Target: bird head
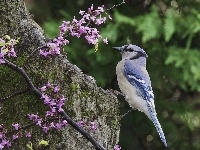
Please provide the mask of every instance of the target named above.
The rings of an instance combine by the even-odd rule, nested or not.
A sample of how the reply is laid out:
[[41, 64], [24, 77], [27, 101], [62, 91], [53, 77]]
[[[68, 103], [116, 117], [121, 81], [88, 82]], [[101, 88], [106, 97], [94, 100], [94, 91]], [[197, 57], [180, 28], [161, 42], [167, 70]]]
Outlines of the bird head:
[[141, 57], [146, 57], [144, 58], [148, 57], [148, 56], [144, 50], [139, 47], [135, 45], [129, 44], [130, 45], [125, 45], [121, 47], [113, 47], [113, 49], [117, 50], [122, 54], [122, 58], [125, 59], [137, 59]]

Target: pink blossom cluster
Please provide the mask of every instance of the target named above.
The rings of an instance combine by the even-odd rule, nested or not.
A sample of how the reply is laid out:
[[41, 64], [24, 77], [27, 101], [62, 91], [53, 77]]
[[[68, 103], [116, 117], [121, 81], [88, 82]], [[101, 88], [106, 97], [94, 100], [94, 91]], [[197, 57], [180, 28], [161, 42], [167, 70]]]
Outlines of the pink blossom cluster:
[[[83, 33], [85, 37], [85, 39], [89, 42], [87, 43], [95, 45], [98, 43], [98, 39], [102, 37], [97, 29], [89, 26], [87, 23], [91, 24], [90, 23], [98, 25], [105, 23], [107, 17], [103, 16], [102, 17], [102, 13], [106, 10], [104, 10], [104, 6], [100, 7], [99, 7], [95, 10], [92, 5], [88, 10], [87, 12], [85, 11], [80, 10], [79, 14], [83, 17], [79, 20], [78, 20], [74, 17], [75, 18], [71, 21], [73, 22], [67, 21], [68, 22], [64, 21], [63, 23], [60, 27], [60, 35], [65, 35], [63, 34], [68, 33], [72, 36], [75, 36], [79, 38]], [[105, 38], [103, 42], [107, 44], [107, 38]], [[110, 16], [108, 17], [111, 19], [112, 19]]]
[[[43, 93], [41, 99], [45, 100], [44, 101], [44, 104], [49, 106], [50, 110], [51, 111], [47, 111], [46, 116], [46, 117], [48, 116], [52, 116], [57, 115], [57, 111], [59, 112], [63, 111], [62, 107], [64, 104], [66, 99], [63, 95], [59, 97], [58, 96], [59, 88], [58, 86], [54, 86], [52, 85], [48, 82], [46, 85], [40, 88]], [[53, 93], [53, 96], [49, 96], [43, 92], [47, 91], [48, 90], [52, 90], [51, 93]], [[56, 98], [51, 98], [54, 97], [55, 94], [56, 96]]]
[[30, 132], [25, 131], [21, 131], [20, 128], [21, 128], [19, 124], [17, 123], [14, 124], [14, 122], [12, 125], [14, 129], [15, 129], [17, 133], [14, 134], [9, 138], [6, 133], [7, 133], [7, 128], [6, 130], [2, 123], [0, 126], [0, 150], [2, 150], [2, 149], [7, 147], [7, 148], [11, 147], [12, 143], [17, 139], [23, 137], [25, 137], [30, 138], [31, 136]]
[[[45, 119], [46, 121], [49, 117], [53, 117], [55, 118], [59, 116], [58, 112], [64, 111], [62, 108], [62, 107], [65, 103], [66, 99], [62, 94], [62, 96], [58, 96], [59, 92], [59, 88], [58, 86], [54, 86], [50, 83], [48, 81], [48, 83], [40, 88], [40, 89], [43, 93], [41, 98], [44, 102], [44, 104], [49, 106], [49, 110], [46, 111]], [[30, 120], [34, 121], [38, 126], [42, 127], [43, 131], [47, 134], [48, 130], [53, 129], [53, 128], [58, 130], [67, 125], [67, 121], [60, 118], [58, 122], [57, 123], [51, 122], [47, 122], [45, 121], [37, 115], [31, 114], [31, 115], [29, 114], [28, 116]], [[77, 123], [80, 127], [84, 127], [86, 128], [94, 131], [97, 130], [97, 126], [95, 122], [90, 122], [90, 124], [88, 125], [83, 121], [78, 121]], [[47, 92], [51, 93], [51, 97], [44, 93]], [[57, 98], [52, 98], [52, 97], [56, 97]]]
[[61, 47], [66, 46], [64, 45], [69, 44], [69, 41], [64, 38], [63, 36], [59, 35], [59, 36], [52, 40], [51, 40], [47, 43], [45, 48], [40, 49], [40, 55], [42, 55], [46, 57], [46, 56], [51, 55], [59, 55], [60, 53]]
[[[47, 111], [44, 119], [39, 116], [40, 115], [34, 114], [29, 114], [27, 115], [30, 120], [38, 126], [42, 128], [42, 130], [46, 133], [51, 129], [55, 129], [59, 130], [63, 127], [67, 126], [67, 121], [58, 116], [60, 115], [57, 113], [63, 111], [62, 106], [64, 105], [66, 98], [65, 100], [64, 96], [58, 96], [59, 91], [59, 87], [57, 86], [53, 86], [52, 84], [48, 83], [46, 85], [40, 88], [40, 89], [42, 92], [43, 93], [41, 98], [44, 102], [49, 108], [49, 110]], [[15, 140], [19, 138], [24, 137], [30, 138], [31, 137], [31, 133], [24, 130], [19, 123], [13, 123], [12, 125], [14, 129], [15, 133], [9, 137], [7, 137], [7, 129], [4, 128], [3, 124], [0, 124], [0, 150], [7, 147], [7, 148], [11, 147], [11, 145]], [[51, 97], [44, 93], [44, 92], [48, 92], [51, 93]], [[0, 110], [1, 112], [1, 108]]]
[[18, 43], [18, 40], [12, 39], [7, 35], [5, 36], [5, 40], [4, 40], [0, 38], [0, 45], [1, 49], [0, 54], [0, 64], [5, 63], [4, 58], [5, 56], [10, 57], [16, 57], [16, 54], [14, 50], [14, 45]]
[[0, 124], [0, 150], [6, 147], [9, 148], [11, 146], [11, 142], [6, 136], [4, 132], [4, 130], [6, 130], [3, 125], [4, 124]]
[[[28, 114], [28, 118], [35, 123], [36, 123], [37, 126], [41, 127], [44, 132], [46, 133], [51, 129], [55, 129], [59, 130], [63, 127], [67, 126], [67, 121], [62, 119], [63, 118], [59, 117], [59, 114], [57, 113], [63, 111], [62, 107], [65, 103], [66, 99], [63, 95], [61, 96], [58, 95], [59, 89], [59, 87], [58, 86], [54, 86], [48, 82], [45, 86], [41, 87], [40, 90], [42, 91], [42, 95], [41, 99], [43, 100], [45, 105], [47, 105], [49, 109], [46, 112], [45, 117], [44, 119], [39, 116], [40, 115], [34, 114]], [[52, 96], [48, 96], [45, 92], [49, 92], [51, 95]], [[55, 118], [55, 120], [53, 119], [55, 121], [47, 121], [52, 119], [49, 118]]]
[[[51, 55], [60, 54], [61, 47], [62, 47], [67, 44], [69, 44], [69, 41], [65, 39], [68, 35], [74, 36], [78, 38], [84, 35], [85, 38], [89, 44], [91, 44], [95, 45], [98, 43], [98, 39], [102, 38], [102, 37], [97, 29], [97, 28], [90, 27], [90, 23], [93, 24], [99, 25], [105, 23], [106, 19], [106, 17], [101, 13], [105, 12], [104, 7], [105, 6], [99, 7], [95, 10], [92, 5], [88, 10], [87, 12], [85, 11], [80, 11], [79, 14], [83, 17], [79, 20], [78, 20], [74, 17], [72, 21], [63, 21], [63, 22], [60, 26], [60, 32], [57, 38], [56, 38], [52, 40], [47, 43], [47, 48], [44, 49], [44, 48], [40, 50], [40, 54], [46, 57], [46, 56]], [[108, 44], [108, 42], [107, 38], [104, 38], [103, 41], [106, 44]], [[109, 16], [108, 14], [108, 18], [111, 19], [113, 19]]]
[[67, 121], [65, 120], [59, 119], [58, 122], [54, 121], [46, 121], [49, 119], [44, 118], [46, 119], [41, 118], [37, 115], [33, 114], [28, 114], [29, 119], [33, 121], [35, 123], [36, 123], [37, 126], [41, 127], [44, 132], [46, 133], [51, 129], [55, 129], [59, 130], [63, 127], [67, 126]]
[[87, 129], [94, 131], [96, 131], [98, 128], [95, 122], [93, 121], [89, 123], [91, 124], [87, 125], [84, 121], [78, 121], [77, 123], [79, 126], [84, 128]]

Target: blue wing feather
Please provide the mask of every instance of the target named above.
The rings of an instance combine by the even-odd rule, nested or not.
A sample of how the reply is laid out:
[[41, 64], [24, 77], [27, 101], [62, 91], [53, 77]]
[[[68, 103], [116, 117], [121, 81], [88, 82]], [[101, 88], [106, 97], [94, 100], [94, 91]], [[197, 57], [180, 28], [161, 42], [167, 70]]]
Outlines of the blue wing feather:
[[[144, 99], [150, 101], [150, 100], [154, 100], [154, 96], [151, 85], [149, 83], [148, 85], [146, 81], [144, 80], [147, 80], [143, 77], [141, 76], [145, 76], [141, 73], [141, 70], [139, 73], [139, 70], [135, 68], [135, 70], [133, 66], [131, 68], [130, 65], [125, 64], [124, 69], [124, 74], [125, 76], [129, 82], [130, 83], [136, 88], [138, 94]], [[140, 76], [139, 74], [140, 72]]]

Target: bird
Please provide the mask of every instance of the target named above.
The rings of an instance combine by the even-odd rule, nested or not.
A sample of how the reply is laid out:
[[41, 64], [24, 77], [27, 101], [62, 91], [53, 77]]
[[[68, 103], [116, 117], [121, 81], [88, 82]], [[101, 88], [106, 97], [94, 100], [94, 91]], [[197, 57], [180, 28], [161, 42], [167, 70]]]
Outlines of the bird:
[[116, 71], [118, 84], [121, 91], [125, 97], [126, 100], [133, 109], [137, 109], [142, 112], [144, 112], [147, 116], [153, 123], [159, 135], [161, 140], [167, 148], [167, 144], [164, 133], [160, 124], [157, 118], [157, 114], [155, 109], [154, 98], [153, 90], [151, 86], [151, 81], [148, 73], [146, 69], [146, 59], [148, 56], [145, 51], [141, 48], [135, 45], [129, 44], [130, 45], [126, 45], [119, 47], [113, 47], [113, 49], [118, 50], [122, 55], [122, 60], [118, 62], [117, 66], [116, 67]]

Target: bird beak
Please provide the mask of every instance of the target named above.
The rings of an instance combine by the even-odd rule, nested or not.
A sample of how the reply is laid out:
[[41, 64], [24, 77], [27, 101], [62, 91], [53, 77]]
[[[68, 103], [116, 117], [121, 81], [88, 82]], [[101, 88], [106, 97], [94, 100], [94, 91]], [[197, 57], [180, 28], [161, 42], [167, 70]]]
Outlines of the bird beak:
[[122, 48], [120, 47], [112, 47], [112, 48], [121, 52], [122, 52]]

